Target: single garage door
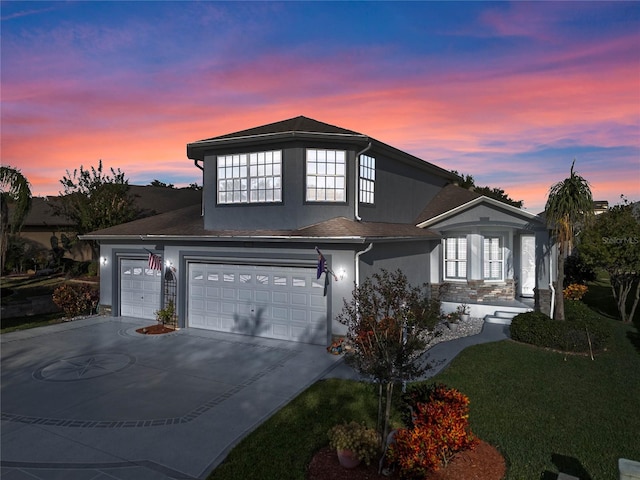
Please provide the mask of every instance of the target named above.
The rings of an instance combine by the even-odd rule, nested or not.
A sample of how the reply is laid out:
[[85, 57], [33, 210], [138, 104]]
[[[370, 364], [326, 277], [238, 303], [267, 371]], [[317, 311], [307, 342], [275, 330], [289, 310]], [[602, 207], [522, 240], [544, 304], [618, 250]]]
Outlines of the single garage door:
[[120, 315], [148, 319], [156, 319], [155, 313], [160, 307], [161, 283], [161, 270], [153, 270], [148, 267], [148, 259], [121, 259], [120, 264]]
[[189, 263], [188, 270], [189, 275], [187, 316], [188, 326], [198, 328], [325, 345], [327, 340], [327, 305], [324, 289], [323, 279], [316, 280], [316, 268], [284, 267], [248, 265], [231, 265], [207, 263]]

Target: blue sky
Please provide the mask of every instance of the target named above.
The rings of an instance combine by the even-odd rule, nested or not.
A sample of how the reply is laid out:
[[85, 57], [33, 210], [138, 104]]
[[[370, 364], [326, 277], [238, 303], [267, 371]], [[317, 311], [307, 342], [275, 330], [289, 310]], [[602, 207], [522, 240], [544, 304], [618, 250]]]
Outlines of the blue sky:
[[155, 179], [181, 186], [200, 181], [199, 172], [187, 158], [185, 143], [302, 115], [363, 133], [443, 167], [474, 175], [478, 184], [500, 187], [532, 211], [542, 210], [550, 186], [567, 176], [574, 157], [577, 171], [590, 181], [595, 198], [617, 203], [621, 194], [640, 201], [640, 2], [2, 2], [2, 14], [2, 163], [20, 168], [30, 181], [35, 195], [58, 194], [65, 171], [95, 165], [101, 158], [106, 167], [121, 168], [133, 184], [146, 184]]

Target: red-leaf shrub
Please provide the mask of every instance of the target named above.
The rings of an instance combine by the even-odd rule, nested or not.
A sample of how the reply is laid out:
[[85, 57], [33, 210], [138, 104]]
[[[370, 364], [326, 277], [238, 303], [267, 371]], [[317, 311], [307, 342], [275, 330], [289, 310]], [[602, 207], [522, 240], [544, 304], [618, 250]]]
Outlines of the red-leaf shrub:
[[63, 284], [56, 288], [53, 293], [53, 301], [58, 307], [62, 309], [66, 317], [70, 318], [85, 314], [92, 314], [99, 302], [99, 291], [94, 287], [87, 285], [79, 285]]
[[412, 427], [398, 430], [388, 452], [390, 462], [397, 464], [402, 478], [423, 478], [427, 473], [437, 471], [449, 461], [454, 454], [460, 451], [473, 448], [477, 444], [477, 440], [471, 432], [469, 424], [469, 399], [459, 391], [442, 385], [436, 385], [429, 390], [426, 401], [417, 401], [412, 406]]

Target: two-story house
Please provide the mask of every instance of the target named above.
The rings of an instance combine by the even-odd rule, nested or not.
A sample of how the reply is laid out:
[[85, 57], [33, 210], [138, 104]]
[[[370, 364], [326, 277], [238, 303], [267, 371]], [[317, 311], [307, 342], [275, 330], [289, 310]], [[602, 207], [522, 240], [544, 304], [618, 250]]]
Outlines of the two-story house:
[[[203, 173], [203, 204], [94, 232], [83, 237], [101, 242], [101, 305], [113, 315], [155, 319], [155, 311], [172, 299], [175, 303], [179, 327], [208, 329], [325, 345], [346, 328], [334, 320], [358, 283], [379, 269], [402, 270], [414, 286], [425, 283], [444, 292], [444, 309], [452, 309], [461, 302], [471, 305], [472, 315], [483, 316], [497, 305], [525, 309], [520, 300], [537, 295], [540, 307], [548, 309], [549, 273], [547, 228], [540, 217], [456, 186], [459, 178], [452, 173], [363, 134], [300, 116], [279, 122], [187, 144], [187, 155]], [[318, 250], [323, 255], [331, 272], [317, 278]], [[162, 259], [160, 270], [149, 267], [150, 253]]]

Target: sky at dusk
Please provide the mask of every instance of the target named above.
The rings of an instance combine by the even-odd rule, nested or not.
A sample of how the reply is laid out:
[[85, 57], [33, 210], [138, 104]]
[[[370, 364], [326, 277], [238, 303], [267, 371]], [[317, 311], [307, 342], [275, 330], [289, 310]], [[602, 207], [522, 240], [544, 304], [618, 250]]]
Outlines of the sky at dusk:
[[1, 1], [1, 164], [19, 168], [31, 183], [33, 195], [58, 195], [65, 171], [102, 164], [124, 171], [131, 184], [146, 185], [155, 179], [180, 186], [202, 182], [201, 173], [186, 156], [187, 143], [302, 115], [368, 135], [444, 168], [473, 175], [478, 185], [503, 188], [514, 200], [523, 200], [527, 211], [542, 211], [550, 185], [567, 177], [574, 158], [577, 172], [590, 182], [595, 199], [618, 203], [622, 194], [634, 201], [640, 200], [640, 2], [150, 2], [41, 2]]

